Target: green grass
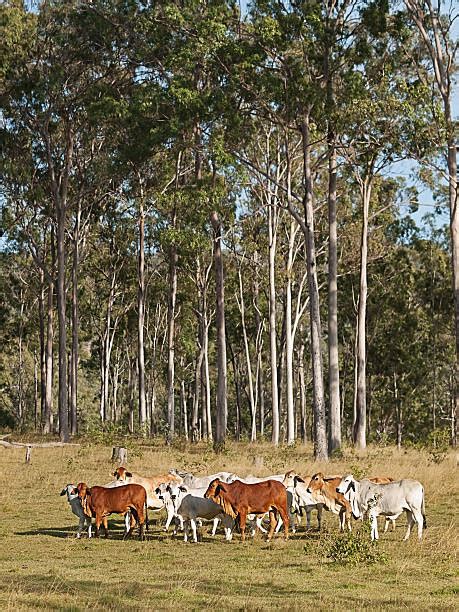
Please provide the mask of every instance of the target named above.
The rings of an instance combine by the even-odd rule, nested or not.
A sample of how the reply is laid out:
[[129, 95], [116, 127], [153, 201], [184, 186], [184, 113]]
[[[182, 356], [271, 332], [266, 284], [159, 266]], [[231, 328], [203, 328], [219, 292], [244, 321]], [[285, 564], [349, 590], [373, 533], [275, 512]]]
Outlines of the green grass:
[[[367, 475], [386, 475], [415, 477], [425, 484], [428, 528], [420, 544], [414, 532], [409, 542], [401, 542], [405, 529], [405, 517], [398, 518], [396, 533], [388, 533], [376, 544], [367, 543], [366, 531], [348, 544], [351, 563], [335, 562], [328, 555], [332, 549], [336, 556], [338, 532], [337, 517], [325, 513], [323, 533], [302, 528], [286, 543], [279, 535], [268, 545], [260, 536], [242, 545], [238, 533], [232, 542], [225, 542], [222, 533], [213, 538], [203, 529], [201, 543], [185, 544], [182, 539], [162, 532], [163, 516], [150, 513], [153, 522], [145, 542], [121, 540], [123, 526], [120, 516], [110, 521], [110, 540], [75, 539], [76, 521], [60, 491], [66, 483], [84, 480], [91, 484], [104, 484], [111, 479], [110, 447], [88, 445], [80, 448], [33, 449], [32, 464], [25, 465], [23, 449], [0, 449], [0, 473], [2, 485], [0, 496], [0, 608], [14, 610], [43, 608], [73, 610], [203, 609], [208, 608], [243, 610], [287, 609], [352, 610], [369, 609], [452, 610], [458, 607], [458, 574], [457, 570], [458, 528], [457, 522], [458, 478], [455, 455], [451, 454], [440, 464], [431, 462], [427, 453], [413, 451], [399, 453], [390, 449], [371, 449], [360, 457], [349, 451], [325, 468], [328, 473], [341, 473], [356, 465]], [[306, 475], [325, 467], [312, 462], [310, 449], [302, 447], [273, 449], [268, 445], [253, 446], [232, 444], [223, 455], [216, 457], [207, 447], [153, 448], [131, 448], [129, 468], [146, 475], [162, 472], [171, 467], [191, 468], [203, 474], [225, 468], [243, 475], [253, 471], [252, 459], [255, 454], [264, 456], [263, 475], [293, 468]], [[354, 547], [359, 550], [359, 558], [352, 558]]]

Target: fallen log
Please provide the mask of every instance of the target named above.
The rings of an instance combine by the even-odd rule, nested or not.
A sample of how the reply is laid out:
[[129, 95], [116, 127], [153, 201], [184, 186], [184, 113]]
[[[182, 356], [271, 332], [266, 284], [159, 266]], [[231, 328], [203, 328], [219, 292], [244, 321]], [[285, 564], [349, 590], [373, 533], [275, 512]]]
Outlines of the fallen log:
[[80, 446], [80, 444], [76, 443], [53, 442], [41, 443], [31, 443], [13, 442], [9, 442], [5, 440], [0, 440], [0, 445], [6, 448], [21, 447], [35, 447], [48, 448], [52, 447], [75, 446]]

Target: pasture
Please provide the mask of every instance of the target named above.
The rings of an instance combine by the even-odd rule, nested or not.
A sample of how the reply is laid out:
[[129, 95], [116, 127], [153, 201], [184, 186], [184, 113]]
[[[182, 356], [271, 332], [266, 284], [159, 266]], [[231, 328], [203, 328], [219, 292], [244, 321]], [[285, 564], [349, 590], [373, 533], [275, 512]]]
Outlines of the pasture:
[[[77, 519], [71, 512], [65, 497], [58, 495], [67, 482], [87, 481], [90, 485], [107, 483], [113, 470], [110, 446], [84, 444], [80, 447], [34, 449], [30, 465], [24, 463], [24, 449], [0, 449], [0, 472], [2, 487], [0, 498], [0, 605], [2, 609], [17, 610], [44, 608], [75, 610], [200, 609], [208, 608], [246, 610], [295, 609], [341, 610], [386, 609], [451, 610], [458, 607], [458, 527], [457, 514], [459, 483], [456, 453], [452, 452], [441, 461], [426, 452], [412, 450], [399, 452], [389, 448], [370, 448], [362, 457], [349, 450], [325, 466], [313, 462], [311, 448], [302, 446], [274, 449], [269, 445], [229, 444], [224, 454], [217, 456], [207, 446], [130, 446], [128, 467], [137, 473], [151, 475], [173, 468], [183, 468], [198, 474], [209, 474], [221, 470], [233, 471], [242, 476], [252, 472], [262, 476], [295, 469], [303, 475], [322, 470], [328, 474], [339, 474], [353, 470], [357, 476], [386, 475], [419, 479], [425, 485], [427, 525], [424, 539], [420, 544], [414, 532], [409, 542], [402, 542], [406, 523], [404, 515], [398, 519], [396, 531], [381, 536], [381, 540], [366, 547], [369, 557], [358, 560], [351, 555], [351, 563], [338, 562], [327, 556], [339, 537], [337, 516], [324, 512], [324, 527], [320, 535], [316, 529], [316, 516], [313, 512], [313, 529], [307, 532], [303, 524], [287, 543], [280, 534], [268, 545], [260, 535], [242, 545], [238, 532], [231, 542], [225, 542], [221, 531], [213, 539], [205, 526], [201, 531], [203, 540], [197, 544], [183, 542], [182, 535], [174, 537], [161, 531], [165, 515], [149, 512], [150, 526], [146, 542], [138, 542], [137, 535], [129, 541], [122, 541], [122, 517], [112, 517], [109, 523], [111, 539], [75, 539]], [[253, 455], [263, 455], [263, 467], [256, 470], [253, 466]], [[356, 540], [367, 545], [368, 534], [365, 530]], [[354, 539], [342, 541], [352, 549]], [[353, 529], [361, 530], [361, 524], [353, 521]], [[369, 562], [374, 551], [377, 560]]]

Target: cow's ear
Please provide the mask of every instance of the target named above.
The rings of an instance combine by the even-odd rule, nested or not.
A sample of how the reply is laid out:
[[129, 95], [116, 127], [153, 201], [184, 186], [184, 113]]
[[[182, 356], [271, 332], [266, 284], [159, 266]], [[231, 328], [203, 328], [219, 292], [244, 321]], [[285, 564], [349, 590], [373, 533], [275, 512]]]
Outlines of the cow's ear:
[[61, 491], [60, 496], [62, 496], [66, 494], [66, 488], [65, 488]]
[[179, 490], [183, 492], [187, 492], [188, 490], [186, 486], [182, 485], [180, 485], [179, 488]]
[[162, 492], [161, 491], [159, 487], [158, 486], [155, 490], [155, 494], [158, 495]]
[[348, 488], [348, 491], [351, 490], [355, 492], [355, 485], [354, 481], [350, 481]]
[[118, 473], [116, 469], [113, 473], [113, 475], [115, 478], [118, 477]]
[[298, 482], [304, 483], [305, 482], [301, 477], [297, 476], [294, 477], [294, 481], [295, 487]]
[[168, 493], [171, 493], [171, 489], [170, 485], [167, 485], [166, 490]]
[[125, 472], [125, 475], [128, 477], [132, 477], [132, 473], [130, 472]]
[[223, 492], [227, 492], [227, 488], [226, 485], [221, 482], [220, 482], [217, 487], [216, 492], [223, 491]]

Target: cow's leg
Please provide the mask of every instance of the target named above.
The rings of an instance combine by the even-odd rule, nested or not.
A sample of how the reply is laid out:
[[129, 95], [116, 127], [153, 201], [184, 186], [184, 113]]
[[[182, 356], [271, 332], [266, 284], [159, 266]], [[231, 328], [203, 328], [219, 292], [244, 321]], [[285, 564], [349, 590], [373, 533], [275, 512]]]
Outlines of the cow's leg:
[[424, 522], [424, 518], [421, 510], [416, 508], [412, 508], [412, 512], [415, 520], [417, 524], [418, 534], [418, 539], [421, 540], [422, 538], [423, 528]]
[[91, 538], [92, 536], [92, 529], [91, 518], [85, 518], [88, 530], [88, 538]]
[[103, 523], [105, 535], [105, 538], [108, 538], [108, 517], [104, 516], [102, 521]]
[[189, 520], [187, 519], [183, 521], [184, 529], [184, 542], [186, 542], [188, 541], [189, 527]]
[[79, 538], [81, 537], [81, 533], [85, 524], [86, 520], [86, 518], [87, 517], [83, 516], [79, 518], [79, 523], [77, 532], [76, 537]]
[[370, 511], [369, 516], [369, 518], [371, 526], [371, 539], [374, 540], [378, 540], [379, 538], [378, 527], [377, 518], [377, 514], [374, 512]]
[[245, 542], [245, 529], [246, 527], [247, 513], [245, 509], [240, 511], [239, 516], [239, 523], [241, 532], [241, 536], [242, 542]]
[[218, 517], [215, 517], [213, 520], [213, 526], [211, 534], [213, 536], [215, 536], [220, 520]]
[[278, 522], [275, 510], [274, 509], [270, 509], [269, 511], [269, 515], [270, 525], [268, 534], [267, 539], [269, 542], [272, 538]]
[[95, 537], [98, 538], [99, 538], [99, 531], [100, 525], [102, 521], [101, 517], [97, 514], [96, 513], [95, 526]]
[[322, 517], [323, 509], [322, 505], [319, 505], [315, 508], [317, 508], [317, 514], [318, 526], [319, 532], [321, 529]]
[[405, 536], [403, 540], [405, 541], [409, 539], [411, 531], [412, 528], [415, 522], [415, 520], [413, 514], [411, 510], [406, 510], [407, 520], [407, 530]]
[[143, 541], [145, 537], [144, 535], [145, 519], [144, 509], [145, 505], [144, 503], [143, 503], [136, 508], [137, 521], [139, 525], [139, 538], [142, 542]]
[[193, 540], [196, 544], [198, 542], [197, 535], [197, 529], [196, 520], [193, 518], [191, 518], [190, 521], [193, 536]]
[[306, 512], [306, 528], [309, 529], [311, 528], [311, 510], [309, 506], [306, 506], [305, 510]]
[[279, 515], [279, 517], [276, 524], [275, 531], [274, 533], [277, 534], [280, 530], [283, 524], [282, 518]]
[[285, 536], [285, 540], [288, 540], [289, 536], [289, 523], [290, 523], [288, 514], [283, 507], [279, 507], [278, 510], [281, 516], [282, 520], [284, 524]]
[[344, 532], [345, 526], [346, 517], [345, 514], [345, 508], [342, 507], [339, 512], [339, 516], [340, 530], [342, 532]]

